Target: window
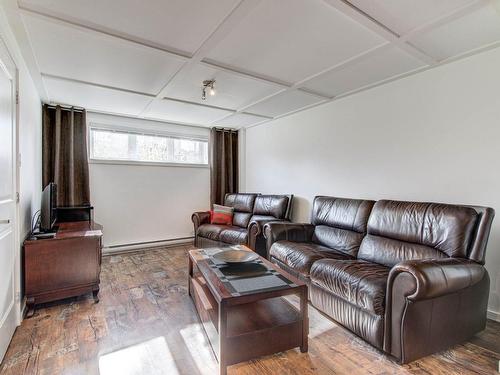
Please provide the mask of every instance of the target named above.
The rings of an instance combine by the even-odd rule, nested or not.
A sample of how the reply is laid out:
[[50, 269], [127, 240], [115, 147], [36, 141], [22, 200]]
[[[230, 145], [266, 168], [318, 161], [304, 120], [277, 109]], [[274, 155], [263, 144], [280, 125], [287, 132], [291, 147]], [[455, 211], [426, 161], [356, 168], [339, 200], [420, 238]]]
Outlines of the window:
[[109, 161], [126, 162], [149, 163], [168, 163], [192, 165], [208, 165], [208, 141], [203, 139], [199, 139], [176, 136], [150, 134], [94, 128], [90, 128], [90, 158], [94, 161]]

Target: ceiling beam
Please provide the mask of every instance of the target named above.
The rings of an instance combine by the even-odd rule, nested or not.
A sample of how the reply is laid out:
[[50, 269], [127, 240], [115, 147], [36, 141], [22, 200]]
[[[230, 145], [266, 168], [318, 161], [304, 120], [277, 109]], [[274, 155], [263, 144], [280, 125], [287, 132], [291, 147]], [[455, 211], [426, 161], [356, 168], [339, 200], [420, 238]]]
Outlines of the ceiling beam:
[[267, 84], [271, 84], [277, 87], [286, 88], [292, 86], [292, 84], [275, 78], [253, 72], [240, 68], [238, 68], [218, 62], [205, 58], [198, 64], [204, 65], [208, 67], [227, 72], [231, 74], [239, 76], [243, 78], [251, 79]]
[[[436, 67], [446, 65], [454, 62], [474, 55], [480, 53], [488, 51], [493, 49], [500, 48], [500, 40], [464, 53], [441, 61], [435, 65], [431, 66], [423, 66], [412, 71], [388, 78], [353, 90], [345, 93], [340, 94], [329, 100], [324, 102], [314, 104], [306, 108], [308, 109], [348, 97], [361, 92], [378, 87], [397, 80], [415, 75], [426, 71]], [[262, 123], [258, 123], [246, 126], [245, 128], [249, 128], [261, 125], [278, 118], [284, 118], [302, 110], [301, 108], [300, 110], [278, 116], [273, 119], [264, 121]]]
[[241, 0], [231, 12], [224, 18], [210, 35], [206, 38], [198, 49], [188, 61], [182, 65], [180, 69], [173, 75], [169, 79], [164, 85], [155, 98], [145, 107], [141, 113], [141, 115], [147, 114], [152, 104], [156, 101], [161, 100], [166, 94], [169, 85], [174, 79], [188, 75], [192, 67], [202, 61], [206, 54], [231, 32], [233, 28], [239, 24], [241, 20], [249, 14], [262, 0]]
[[155, 49], [176, 57], [179, 57], [185, 60], [191, 57], [190, 54], [184, 51], [160, 44], [141, 38], [98, 25], [87, 21], [83, 22], [77, 18], [48, 11], [42, 7], [38, 6], [19, 3], [19, 9], [22, 13], [43, 18], [52, 22], [75, 28], [84, 31], [89, 31], [122, 40], [130, 43]]
[[[342, 69], [351, 64], [367, 59], [392, 47], [400, 48], [427, 65], [414, 71], [384, 80], [353, 91], [358, 92], [390, 81], [441, 64], [437, 59], [425, 53], [409, 43], [410, 39], [471, 13], [487, 4], [498, 6], [500, 0], [478, 0], [428, 22], [404, 34], [400, 35], [346, 0], [322, 0], [328, 5], [367, 28], [384, 39], [387, 43], [375, 47], [294, 83], [284, 82], [280, 80], [243, 69], [222, 64], [207, 58], [210, 51], [217, 45], [249, 14], [260, 4], [262, 0], [241, 0], [207, 37], [193, 54], [143, 39], [89, 22], [55, 12], [48, 11], [42, 7], [23, 3], [17, 4], [16, 0], [3, 0], [9, 11], [9, 20], [22, 47], [22, 53], [43, 100], [50, 100], [48, 93], [43, 83], [43, 75], [38, 66], [20, 15], [19, 10], [37, 16], [47, 18], [54, 22], [119, 39], [161, 51], [183, 59], [184, 63], [173, 76], [171, 76], [156, 95], [147, 94], [75, 80], [77, 82], [150, 96], [151, 100], [138, 117], [147, 117], [147, 113], [152, 103], [162, 100], [168, 91], [168, 87], [175, 77], [179, 79], [188, 74], [197, 63], [243, 77], [274, 85], [281, 89], [277, 92], [236, 109], [217, 108], [232, 112], [215, 122], [238, 113], [245, 113], [246, 109], [277, 95], [296, 90], [301, 90], [324, 100], [276, 117], [280, 118], [336, 99], [319, 93], [311, 92], [305, 88], [308, 82], [326, 73]], [[172, 99], [208, 108], [213, 106], [192, 102]], [[344, 93], [338, 97], [350, 96], [350, 93]], [[66, 79], [68, 78], [54, 76], [53, 78]]]
[[[184, 51], [181, 51], [169, 46], [156, 44], [150, 41], [146, 40], [92, 23], [84, 22], [75, 18], [48, 11], [42, 7], [20, 3], [18, 8], [15, 0], [7, 0], [15, 4], [15, 8], [26, 14], [42, 18], [58, 24], [84, 31], [101, 34], [105, 36], [120, 39], [126, 42], [145, 47], [159, 50], [174, 57], [180, 58], [190, 63], [178, 70], [177, 74], [183, 74], [182, 71], [187, 72], [189, 67], [199, 63], [215, 69], [222, 70], [241, 77], [255, 80], [280, 87], [289, 87], [291, 84], [269, 77], [246, 71], [243, 69], [234, 68], [215, 62], [205, 59], [204, 55], [220, 41], [217, 38], [223, 39], [232, 28], [238, 24], [240, 20], [258, 4], [262, 0], [245, 0], [239, 3], [228, 16], [223, 20], [212, 34], [208, 36], [196, 52], [192, 55]], [[156, 96], [161, 98], [164, 93], [164, 89], [171, 80], [165, 83], [160, 91]]]
[[[152, 99], [156, 98], [156, 95], [127, 89], [118, 87], [100, 84], [94, 82], [90, 82], [56, 75], [44, 73], [41, 73], [42, 78], [45, 77], [57, 80], [70, 82], [95, 87], [103, 88], [115, 91], [134, 94], [149, 97]], [[229, 115], [236, 113], [236, 110], [233, 108], [229, 108], [217, 106], [175, 98], [169, 97], [165, 97], [161, 99], [207, 108], [216, 109], [232, 112]], [[251, 113], [250, 112], [246, 114], [254, 116], [262, 117], [268, 119], [272, 117]], [[228, 117], [225, 114], [224, 117]]]
[[90, 86], [108, 89], [121, 92], [135, 94], [147, 97], [155, 98], [155, 95], [138, 91], [123, 88], [107, 85], [77, 79], [66, 77], [41, 72], [42, 79], [46, 77], [57, 80], [70, 82]]
[[[279, 92], [268, 96], [237, 110], [238, 113], [258, 103], [277, 95], [297, 89], [301, 89], [307, 92], [303, 88], [312, 80], [324, 74], [340, 70], [351, 64], [365, 60], [392, 47], [396, 47], [403, 50], [415, 58], [428, 65], [407, 73], [412, 75], [417, 71], [421, 71], [433, 66], [440, 64], [438, 60], [426, 54], [422, 51], [407, 42], [410, 38], [433, 29], [471, 13], [490, 2], [499, 0], [477, 0], [469, 4], [437, 18], [403, 35], [400, 35], [369, 15], [353, 5], [346, 0], [322, 0], [328, 5], [334, 8], [353, 20], [362, 25], [386, 40], [387, 43], [375, 47], [367, 51], [365, 51], [342, 62], [321, 71], [291, 85]], [[384, 82], [400, 78], [403, 74], [366, 86], [371, 87], [375, 85], [379, 85]], [[356, 92], [364, 90], [365, 88], [355, 89]], [[276, 117], [287, 116], [297, 111]], [[317, 105], [325, 103], [323, 102], [314, 104]], [[330, 101], [335, 99], [335, 97], [331, 97]], [[343, 93], [341, 97], [346, 96]], [[305, 109], [311, 106], [300, 109]]]
[[415, 37], [426, 33], [432, 30], [454, 21], [475, 11], [483, 7], [488, 4], [489, 0], [475, 0], [475, 1], [452, 11], [415, 28], [404, 34], [398, 40], [406, 42]]
[[429, 65], [435, 64], [437, 60], [414, 47], [410, 45], [405, 45], [406, 43], [400, 40], [400, 35], [369, 15], [345, 0], [323, 0], [326, 4], [330, 6], [359, 23], [386, 40], [388, 42], [403, 49], [421, 61]]

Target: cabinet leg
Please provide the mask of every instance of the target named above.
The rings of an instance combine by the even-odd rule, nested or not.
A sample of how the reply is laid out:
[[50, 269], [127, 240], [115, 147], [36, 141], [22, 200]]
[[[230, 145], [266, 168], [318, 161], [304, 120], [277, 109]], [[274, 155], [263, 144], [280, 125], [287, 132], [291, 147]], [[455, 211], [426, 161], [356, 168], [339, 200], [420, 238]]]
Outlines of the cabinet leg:
[[94, 301], [95, 303], [99, 303], [99, 299], [98, 292], [99, 294], [99, 289], [95, 290], [92, 291]]
[[27, 313], [26, 314], [26, 318], [30, 318], [34, 315], [35, 309], [35, 302], [34, 298], [28, 298], [26, 302]]

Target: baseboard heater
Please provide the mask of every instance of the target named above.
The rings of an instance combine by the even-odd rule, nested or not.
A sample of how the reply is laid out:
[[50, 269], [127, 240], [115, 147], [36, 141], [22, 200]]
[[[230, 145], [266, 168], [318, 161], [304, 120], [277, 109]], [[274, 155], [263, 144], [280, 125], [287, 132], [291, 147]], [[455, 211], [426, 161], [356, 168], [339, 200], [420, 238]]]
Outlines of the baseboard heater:
[[103, 255], [113, 253], [130, 251], [134, 251], [140, 248], [150, 248], [162, 246], [174, 246], [180, 244], [188, 243], [194, 240], [193, 235], [188, 237], [184, 237], [168, 239], [160, 240], [149, 241], [129, 243], [125, 244], [112, 245], [103, 247]]

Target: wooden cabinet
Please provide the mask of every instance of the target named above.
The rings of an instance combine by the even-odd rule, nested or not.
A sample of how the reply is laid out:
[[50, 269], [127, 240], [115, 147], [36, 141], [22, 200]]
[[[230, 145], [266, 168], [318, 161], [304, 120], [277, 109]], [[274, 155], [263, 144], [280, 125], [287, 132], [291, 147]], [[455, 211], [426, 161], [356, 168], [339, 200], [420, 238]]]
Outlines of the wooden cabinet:
[[54, 238], [46, 239], [29, 239], [24, 242], [23, 262], [24, 266], [24, 287], [27, 300], [28, 318], [32, 315], [36, 304], [62, 299], [92, 292], [96, 302], [98, 302], [100, 275], [102, 240], [102, 226], [93, 222], [79, 221], [77, 222], [66, 222], [58, 224], [58, 229]]

